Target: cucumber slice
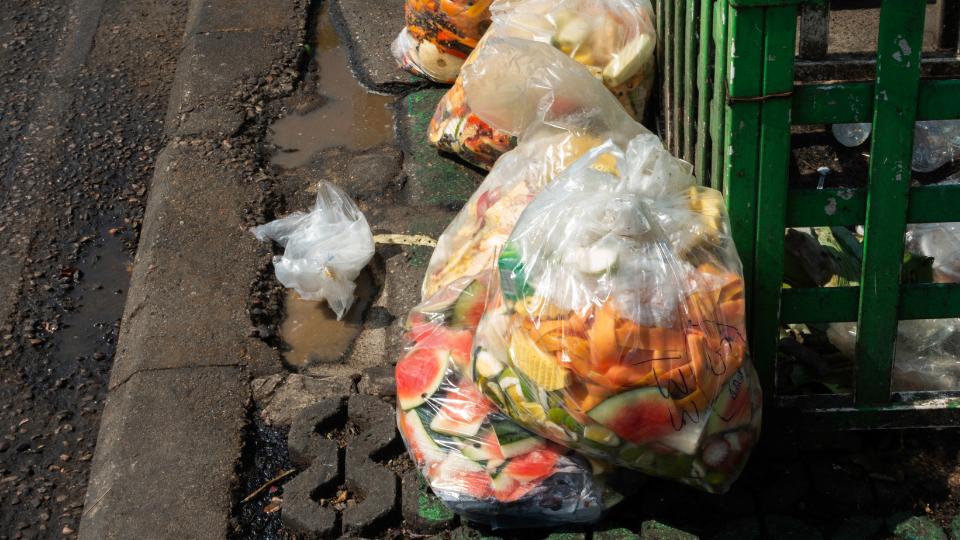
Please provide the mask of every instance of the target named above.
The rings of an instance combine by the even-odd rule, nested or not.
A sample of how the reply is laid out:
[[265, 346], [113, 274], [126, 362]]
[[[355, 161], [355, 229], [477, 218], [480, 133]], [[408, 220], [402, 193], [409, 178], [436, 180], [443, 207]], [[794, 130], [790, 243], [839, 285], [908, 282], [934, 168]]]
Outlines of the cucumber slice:
[[475, 367], [476, 373], [482, 377], [489, 379], [497, 377], [504, 368], [504, 364], [497, 359], [492, 353], [484, 350], [479, 350], [475, 355]]

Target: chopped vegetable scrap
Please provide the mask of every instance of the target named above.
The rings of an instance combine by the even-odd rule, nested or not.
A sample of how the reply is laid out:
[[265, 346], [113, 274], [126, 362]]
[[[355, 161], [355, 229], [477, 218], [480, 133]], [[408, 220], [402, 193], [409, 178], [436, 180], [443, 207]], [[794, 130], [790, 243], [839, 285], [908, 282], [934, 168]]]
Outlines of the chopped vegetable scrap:
[[489, 8], [493, 0], [407, 0], [405, 7], [405, 27], [394, 42], [391, 49], [401, 68], [440, 83], [450, 83], [455, 80], [464, 62], [490, 24], [491, 16]]

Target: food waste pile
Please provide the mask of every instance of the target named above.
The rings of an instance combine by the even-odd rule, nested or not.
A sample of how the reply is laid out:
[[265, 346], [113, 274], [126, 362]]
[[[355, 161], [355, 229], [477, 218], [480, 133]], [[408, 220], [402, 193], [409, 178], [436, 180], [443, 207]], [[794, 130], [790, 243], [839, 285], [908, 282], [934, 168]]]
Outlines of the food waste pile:
[[[588, 526], [597, 522], [646, 481], [717, 495], [730, 491], [758, 442], [763, 398], [747, 347], [744, 280], [722, 193], [702, 186], [688, 163], [674, 157], [644, 124], [656, 74], [656, 23], [650, 0], [406, 0], [403, 29], [390, 48], [401, 70], [448, 87], [422, 136], [440, 155], [471, 164], [487, 176], [436, 241], [419, 294], [420, 303], [406, 314], [402, 350], [394, 351], [397, 425], [421, 484], [466, 522], [497, 528]], [[374, 256], [376, 239], [360, 210], [339, 187], [320, 181], [315, 208], [257, 228], [257, 235], [285, 247], [274, 263], [279, 281], [305, 299], [325, 301], [339, 321], [355, 301], [354, 281]], [[951, 385], [940, 366], [960, 366], [946, 345], [954, 330], [934, 321], [913, 328], [925, 346], [902, 340], [904, 346], [924, 353], [912, 365], [898, 357], [898, 374], [914, 365], [938, 365], [936, 373], [910, 376]], [[956, 229], [938, 224], [910, 230], [907, 248], [922, 255], [939, 282], [949, 282]], [[954, 125], [920, 125], [914, 169], [925, 171], [960, 156]], [[787, 232], [788, 251], [801, 234], [811, 246], [856, 245], [857, 239], [815, 229]], [[842, 352], [856, 344], [855, 327], [835, 323], [825, 330], [823, 339]], [[839, 142], [856, 147], [870, 135], [863, 126], [833, 126]], [[820, 274], [785, 277], [785, 285], [802, 286]], [[857, 268], [858, 262], [835, 259], [845, 268]]]
[[498, 528], [595, 523], [631, 489], [626, 470], [669, 479], [712, 493], [725, 493], [738, 476], [759, 436], [761, 394], [746, 348], [743, 277], [720, 192], [700, 186], [688, 164], [671, 156], [659, 139], [641, 124], [655, 77], [655, 21], [648, 0], [409, 1], [405, 11], [406, 27], [391, 47], [401, 68], [451, 87], [438, 105], [427, 134], [429, 144], [489, 171], [484, 181], [440, 237], [422, 286], [422, 303], [407, 316], [406, 348], [396, 362], [398, 426], [416, 467], [439, 500], [467, 519]]

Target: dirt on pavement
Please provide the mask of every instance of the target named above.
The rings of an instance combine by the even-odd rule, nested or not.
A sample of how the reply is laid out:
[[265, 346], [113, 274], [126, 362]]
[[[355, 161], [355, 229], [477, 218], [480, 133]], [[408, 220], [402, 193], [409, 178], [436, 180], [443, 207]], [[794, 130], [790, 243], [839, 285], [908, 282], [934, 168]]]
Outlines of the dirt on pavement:
[[0, 538], [55, 538], [73, 536], [78, 526], [132, 260], [137, 242], [155, 156], [163, 141], [163, 121], [187, 15], [187, 0], [10, 1], [5, 2], [0, 20], [0, 190], [0, 335], [0, 508]]

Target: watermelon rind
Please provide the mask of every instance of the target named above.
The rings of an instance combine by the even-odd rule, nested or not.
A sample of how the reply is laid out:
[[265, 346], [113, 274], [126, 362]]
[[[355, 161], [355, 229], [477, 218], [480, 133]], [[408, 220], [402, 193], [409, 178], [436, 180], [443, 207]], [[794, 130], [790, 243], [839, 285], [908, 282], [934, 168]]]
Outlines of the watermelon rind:
[[452, 307], [450, 319], [450, 326], [458, 328], [474, 329], [479, 322], [479, 318], [482, 314], [486, 301], [486, 288], [483, 282], [478, 280], [474, 280], [461, 291]]
[[[437, 360], [437, 368], [429, 379], [423, 382], [422, 386], [418, 389], [410, 388], [401, 388], [401, 381], [407, 381], [406, 377], [402, 375], [397, 377], [397, 397], [399, 406], [404, 410], [409, 410], [419, 406], [432, 396], [440, 386], [444, 379], [449, 361], [449, 352], [444, 350], [431, 351]], [[398, 376], [404, 368], [403, 359], [397, 368]]]
[[[636, 389], [618, 394], [607, 399], [589, 411], [588, 416], [600, 424], [612, 430], [623, 439], [636, 443], [641, 444], [670, 435], [682, 427], [673, 425], [675, 421], [679, 420], [679, 416], [672, 401], [663, 397], [658, 388], [651, 387]], [[630, 431], [623, 425], [618, 425], [618, 421], [625, 412], [647, 403], [652, 409], [653, 419], [658, 423], [636, 424], [630, 424]]]
[[497, 434], [491, 430], [485, 430], [484, 433], [467, 439], [463, 439], [461, 450], [464, 455], [470, 459], [479, 462], [488, 462], [502, 459], [503, 455], [498, 441], [494, 447], [494, 443]]
[[704, 434], [708, 431], [706, 429], [707, 422], [702, 421], [695, 422], [687, 418], [683, 427], [679, 430], [662, 437], [657, 441], [684, 454], [691, 455], [696, 453]]
[[437, 444], [424, 425], [418, 411], [416, 409], [401, 413], [407, 430], [403, 434], [409, 439], [408, 444], [423, 453], [424, 461], [428, 463], [438, 462], [445, 456], [446, 450]]
[[544, 445], [543, 441], [520, 427], [508, 422], [499, 422], [494, 424], [494, 429], [500, 442], [501, 448], [504, 458], [509, 459], [532, 451]]
[[430, 423], [430, 429], [435, 432], [447, 435], [463, 437], [474, 437], [479, 431], [484, 420], [483, 416], [471, 422], [465, 422], [447, 417], [442, 411], [433, 417]]

